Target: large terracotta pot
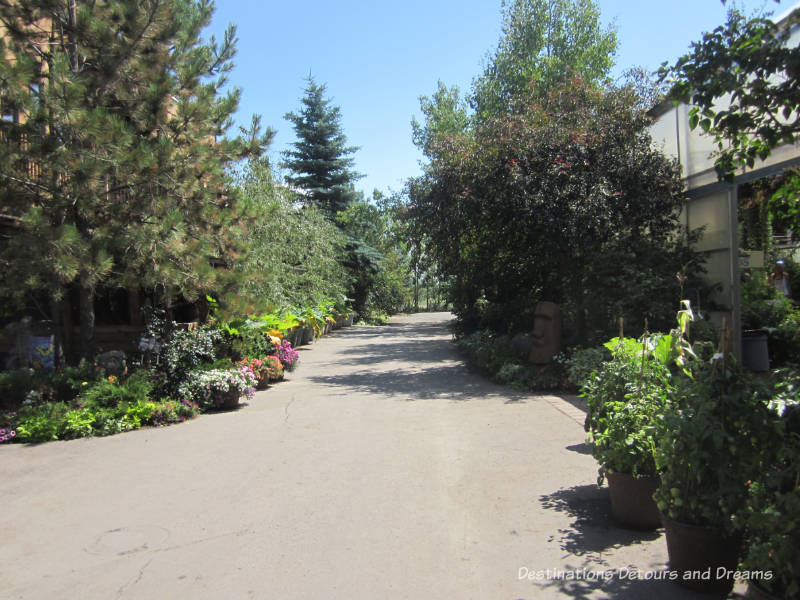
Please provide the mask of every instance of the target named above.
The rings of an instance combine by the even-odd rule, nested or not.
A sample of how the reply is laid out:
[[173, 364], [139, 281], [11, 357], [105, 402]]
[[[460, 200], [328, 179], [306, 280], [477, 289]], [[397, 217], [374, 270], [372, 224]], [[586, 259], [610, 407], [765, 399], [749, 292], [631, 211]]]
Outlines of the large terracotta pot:
[[732, 590], [735, 580], [732, 574], [736, 571], [741, 547], [741, 539], [728, 535], [720, 528], [700, 526], [676, 521], [662, 514], [661, 518], [665, 528], [670, 570], [678, 572], [677, 583], [687, 588], [706, 593], [727, 594]]
[[215, 408], [223, 410], [230, 410], [238, 407], [241, 394], [240, 390], [232, 389], [218, 395], [214, 404]]
[[613, 516], [615, 520], [625, 527], [644, 530], [653, 530], [661, 527], [661, 520], [659, 510], [653, 498], [653, 494], [659, 485], [659, 479], [655, 477], [648, 477], [634, 478], [631, 474], [607, 472], [606, 477], [608, 481]]

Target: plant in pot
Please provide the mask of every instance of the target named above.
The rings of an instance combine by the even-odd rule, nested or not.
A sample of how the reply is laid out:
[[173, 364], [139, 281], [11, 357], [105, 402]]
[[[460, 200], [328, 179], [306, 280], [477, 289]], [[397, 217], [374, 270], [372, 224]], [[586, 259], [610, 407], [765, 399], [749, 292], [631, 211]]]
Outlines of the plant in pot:
[[190, 402], [196, 403], [203, 411], [211, 409], [231, 409], [237, 407], [242, 395], [246, 395], [250, 401], [253, 397], [258, 381], [252, 369], [246, 365], [239, 365], [235, 368], [223, 369], [213, 369], [202, 371], [196, 371], [179, 387], [178, 394], [181, 399]]
[[627, 338], [615, 338], [606, 344], [612, 355], [611, 360], [603, 363], [599, 371], [592, 374], [581, 390], [588, 404], [588, 410], [585, 426], [593, 455], [600, 465], [598, 483], [608, 480], [613, 517], [625, 526], [641, 529], [657, 529], [660, 525], [660, 517], [652, 495], [658, 483], [654, 453], [655, 444], [661, 430], [663, 413], [671, 398], [671, 374], [669, 368], [676, 354], [676, 345], [672, 335], [645, 335], [638, 340]]
[[284, 377], [284, 368], [279, 357], [275, 355], [264, 357], [263, 361], [269, 381], [281, 381]]
[[768, 408], [768, 390], [761, 380], [739, 368], [726, 350], [728, 334], [724, 333], [720, 349], [708, 360], [699, 357], [689, 365], [688, 374], [676, 380], [674, 399], [664, 415], [664, 427], [655, 454], [661, 484], [654, 494], [664, 522], [671, 571], [677, 572], [677, 581], [686, 587], [704, 592], [727, 593], [732, 589], [741, 546], [733, 517], [746, 504], [749, 482], [757, 479], [765, 467], [774, 459], [774, 441], [777, 430], [776, 420]]
[[746, 549], [741, 568], [748, 577], [749, 597], [759, 600], [800, 600], [800, 402], [800, 383], [796, 376], [779, 384], [772, 402], [777, 413], [782, 415], [782, 435], [777, 441], [777, 455], [775, 461], [766, 469], [763, 477], [750, 485], [747, 505], [738, 517], [745, 532]]
[[246, 366], [252, 370], [256, 378], [257, 382], [256, 389], [264, 389], [267, 387], [269, 380], [269, 371], [267, 363], [264, 359], [252, 358], [245, 358], [236, 364]]

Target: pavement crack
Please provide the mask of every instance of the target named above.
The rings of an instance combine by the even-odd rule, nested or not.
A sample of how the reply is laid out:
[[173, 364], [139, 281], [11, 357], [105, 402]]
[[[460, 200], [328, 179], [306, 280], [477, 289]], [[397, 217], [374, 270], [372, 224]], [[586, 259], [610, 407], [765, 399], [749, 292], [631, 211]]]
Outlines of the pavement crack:
[[140, 582], [143, 577], [145, 571], [149, 566], [154, 558], [150, 558], [140, 569], [136, 577], [132, 580], [126, 583], [119, 588], [117, 592], [117, 598], [121, 598], [127, 589], [134, 586]]
[[283, 422], [288, 423], [289, 415], [289, 408], [294, 401], [296, 396], [292, 395], [291, 399], [289, 401], [286, 405], [284, 410], [285, 414], [285, 418]]

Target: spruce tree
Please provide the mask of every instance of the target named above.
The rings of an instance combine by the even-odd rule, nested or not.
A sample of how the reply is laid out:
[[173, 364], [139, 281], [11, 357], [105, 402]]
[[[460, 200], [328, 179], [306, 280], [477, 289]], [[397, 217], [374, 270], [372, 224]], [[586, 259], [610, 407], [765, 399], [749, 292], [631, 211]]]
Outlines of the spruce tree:
[[[190, 298], [222, 288], [233, 270], [216, 268], [238, 254], [229, 234], [244, 218], [230, 194], [226, 166], [243, 157], [260, 153], [270, 134], [261, 136], [256, 120], [245, 137], [225, 138], [238, 102], [238, 90], [220, 95], [235, 49], [233, 28], [228, 30], [220, 44], [200, 38], [214, 11], [212, 0], [112, 0], [101, 2], [82, 0], [29, 0], [0, 3], [0, 101], [3, 107], [0, 150], [1, 222], [12, 225], [0, 241], [0, 292], [20, 298], [30, 293], [47, 293], [56, 303], [63, 300], [66, 286], [76, 286], [80, 292], [81, 355], [90, 356], [94, 350], [94, 297], [98, 286], [143, 286], [161, 291], [165, 296], [179, 292]], [[53, 318], [70, 312], [54, 310]]]
[[349, 146], [340, 125], [341, 113], [339, 107], [331, 105], [331, 100], [324, 97], [326, 86], [318, 84], [309, 76], [304, 96], [301, 100], [303, 106], [299, 113], [287, 113], [284, 118], [292, 122], [297, 138], [292, 150], [284, 152], [284, 162], [280, 165], [292, 171], [293, 175], [287, 176], [287, 183], [303, 193], [308, 203], [317, 206], [332, 220], [355, 199], [353, 183], [362, 176], [351, 170], [355, 160], [349, 156], [359, 148]]

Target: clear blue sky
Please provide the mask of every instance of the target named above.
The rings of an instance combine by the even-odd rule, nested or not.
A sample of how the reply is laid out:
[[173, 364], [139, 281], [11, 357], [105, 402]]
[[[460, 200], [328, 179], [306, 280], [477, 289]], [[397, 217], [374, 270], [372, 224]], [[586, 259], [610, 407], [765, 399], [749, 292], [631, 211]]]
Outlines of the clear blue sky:
[[[280, 152], [294, 141], [294, 130], [283, 117], [286, 112], [297, 111], [308, 74], [327, 86], [328, 96], [341, 108], [343, 129], [350, 144], [361, 148], [355, 155], [356, 169], [365, 175], [356, 185], [370, 198], [373, 188], [400, 190], [404, 179], [420, 173], [421, 155], [411, 142], [410, 117], [420, 115], [418, 97], [435, 92], [437, 79], [468, 92], [472, 79], [481, 73], [487, 54], [495, 48], [500, 34], [500, 0], [306, 0], [299, 2], [267, 2], [263, 0], [216, 0], [217, 8], [210, 31], [219, 37], [229, 22], [237, 27], [238, 51], [230, 82], [243, 90], [236, 122], [248, 126], [253, 113], [261, 114], [263, 124], [278, 130], [269, 155], [277, 162]], [[688, 50], [691, 42], [725, 21], [726, 9], [719, 0], [674, 0], [658, 3], [639, 0], [597, 0], [604, 24], [614, 23], [620, 40], [614, 75], [636, 65], [654, 71], [663, 61], [673, 61]], [[798, 1], [745, 0], [738, 3], [748, 14], [763, 7], [779, 15]]]

